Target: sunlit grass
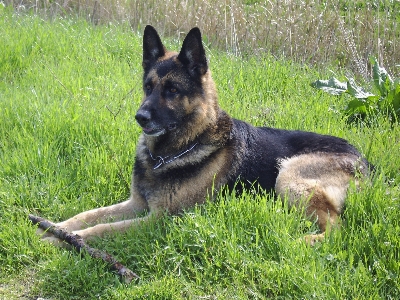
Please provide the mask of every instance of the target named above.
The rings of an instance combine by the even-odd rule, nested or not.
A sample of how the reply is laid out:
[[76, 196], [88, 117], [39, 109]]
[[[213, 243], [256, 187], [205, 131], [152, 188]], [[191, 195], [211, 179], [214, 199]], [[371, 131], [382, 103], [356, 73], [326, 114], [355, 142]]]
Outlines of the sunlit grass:
[[[207, 50], [211, 68], [218, 87], [221, 106], [235, 118], [246, 120], [254, 125], [307, 130], [336, 135], [351, 140], [377, 167], [377, 176], [357, 190], [353, 188], [349, 196], [341, 230], [333, 233], [326, 241], [311, 249], [297, 240], [318, 228], [304, 218], [300, 211], [290, 211], [285, 205], [266, 194], [254, 195], [250, 191], [241, 196], [221, 193], [216, 202], [195, 208], [178, 217], [165, 217], [123, 234], [95, 241], [93, 245], [114, 255], [142, 277], [140, 281], [126, 287], [101, 261], [41, 243], [27, 217], [28, 213], [36, 213], [57, 222], [87, 209], [116, 203], [127, 198], [136, 142], [140, 131], [133, 118], [141, 98], [141, 35], [132, 34], [130, 26], [118, 25], [93, 26], [84, 21], [71, 19], [49, 22], [33, 16], [22, 17], [7, 13], [0, 16], [2, 32], [0, 47], [0, 277], [0, 298], [13, 299], [43, 297], [51, 299], [196, 299], [200, 298], [223, 299], [311, 298], [326, 299], [398, 298], [400, 294], [399, 233], [399, 153], [400, 127], [378, 118], [372, 127], [348, 127], [338, 111], [346, 103], [345, 99], [332, 97], [310, 87], [309, 82], [326, 75], [287, 60], [277, 60], [267, 55], [243, 59], [213, 50]], [[170, 39], [166, 44], [175, 49], [180, 45]]]

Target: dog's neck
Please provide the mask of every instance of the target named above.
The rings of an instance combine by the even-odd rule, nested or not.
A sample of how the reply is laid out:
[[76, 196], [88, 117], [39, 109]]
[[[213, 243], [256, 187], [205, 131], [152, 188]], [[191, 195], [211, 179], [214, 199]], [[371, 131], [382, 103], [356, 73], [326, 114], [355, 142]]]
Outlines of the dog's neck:
[[203, 132], [193, 139], [187, 140], [180, 138], [179, 141], [168, 133], [162, 136], [157, 137], [145, 136], [145, 144], [150, 157], [156, 162], [154, 168], [154, 170], [185, 155], [202, 145], [207, 146], [213, 146], [213, 148], [217, 149], [224, 146], [231, 137], [231, 133], [233, 122], [229, 115], [219, 109], [217, 121], [215, 124], [211, 125]]
[[178, 159], [188, 153], [192, 151], [198, 144], [198, 142], [195, 142], [195, 143], [185, 150], [183, 150], [176, 154], [172, 155], [164, 156], [165, 157], [160, 156], [156, 156], [152, 154], [150, 150], [148, 150], [150, 157], [156, 162], [153, 168], [154, 170], [159, 168], [164, 165], [168, 164]]

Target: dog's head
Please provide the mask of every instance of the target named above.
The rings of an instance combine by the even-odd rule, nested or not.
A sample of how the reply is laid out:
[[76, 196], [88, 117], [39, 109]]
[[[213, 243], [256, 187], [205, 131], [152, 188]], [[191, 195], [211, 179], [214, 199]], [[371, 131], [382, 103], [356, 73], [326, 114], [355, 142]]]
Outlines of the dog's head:
[[162, 140], [164, 144], [173, 143], [177, 148], [182, 147], [192, 141], [212, 124], [216, 122], [218, 106], [214, 82], [211, 77], [202, 43], [201, 34], [199, 28], [193, 28], [185, 38], [179, 53], [167, 51], [155, 29], [150, 26], [146, 26], [143, 38], [143, 67], [144, 71], [143, 82], [144, 97], [141, 105], [136, 115], [136, 120], [142, 128], [145, 138], [149, 144]]

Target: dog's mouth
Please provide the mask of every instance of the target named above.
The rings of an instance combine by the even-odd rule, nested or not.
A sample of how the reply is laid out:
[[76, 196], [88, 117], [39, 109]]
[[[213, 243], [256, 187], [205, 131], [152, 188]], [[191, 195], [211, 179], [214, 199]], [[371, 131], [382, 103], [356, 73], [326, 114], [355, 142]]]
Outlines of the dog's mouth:
[[153, 136], [155, 137], [163, 135], [168, 131], [172, 131], [176, 129], [177, 128], [177, 124], [176, 123], [172, 123], [167, 126], [167, 129], [166, 129], [162, 127], [155, 127], [157, 126], [152, 127], [148, 126], [142, 127], [143, 133], [148, 136]]
[[150, 127], [142, 127], [143, 133], [148, 136], [160, 136], [166, 133], [166, 130], [164, 128]]

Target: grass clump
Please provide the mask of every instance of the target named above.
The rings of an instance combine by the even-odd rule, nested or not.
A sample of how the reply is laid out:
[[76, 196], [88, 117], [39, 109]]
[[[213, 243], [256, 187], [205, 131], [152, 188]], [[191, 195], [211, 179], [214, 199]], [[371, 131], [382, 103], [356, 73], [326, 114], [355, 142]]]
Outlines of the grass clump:
[[[37, 16], [22, 16], [2, 11], [0, 22], [4, 43], [0, 43], [0, 109], [2, 116], [0, 125], [0, 299], [30, 299], [40, 297], [48, 299], [197, 299], [201, 298], [224, 299], [312, 298], [327, 299], [362, 298], [395, 299], [400, 297], [399, 230], [399, 156], [392, 154], [398, 152], [400, 127], [379, 115], [375, 117], [379, 127], [348, 127], [335, 107], [345, 105], [345, 98], [334, 104], [326, 93], [309, 88], [311, 79], [325, 76], [314, 69], [269, 56], [242, 58], [212, 50], [206, 51], [218, 87], [221, 106], [234, 117], [248, 121], [253, 124], [314, 131], [346, 138], [359, 148], [377, 167], [377, 175], [358, 190], [351, 188], [341, 230], [333, 232], [326, 241], [311, 249], [298, 241], [306, 234], [316, 232], [316, 226], [303, 218], [300, 211], [289, 210], [285, 204], [264, 193], [256, 194], [249, 191], [239, 197], [222, 191], [216, 202], [197, 207], [178, 217], [166, 216], [160, 220], [143, 225], [140, 229], [95, 240], [92, 245], [110, 253], [142, 277], [140, 281], [126, 286], [100, 261], [91, 260], [86, 255], [55, 248], [40, 241], [28, 219], [28, 213], [36, 213], [58, 222], [86, 209], [116, 203], [127, 198], [136, 142], [141, 130], [133, 118], [141, 100], [141, 35], [133, 34], [129, 26], [108, 24], [96, 26], [82, 19], [61, 19], [46, 21]], [[180, 45], [171, 39], [167, 44], [175, 50]]]

